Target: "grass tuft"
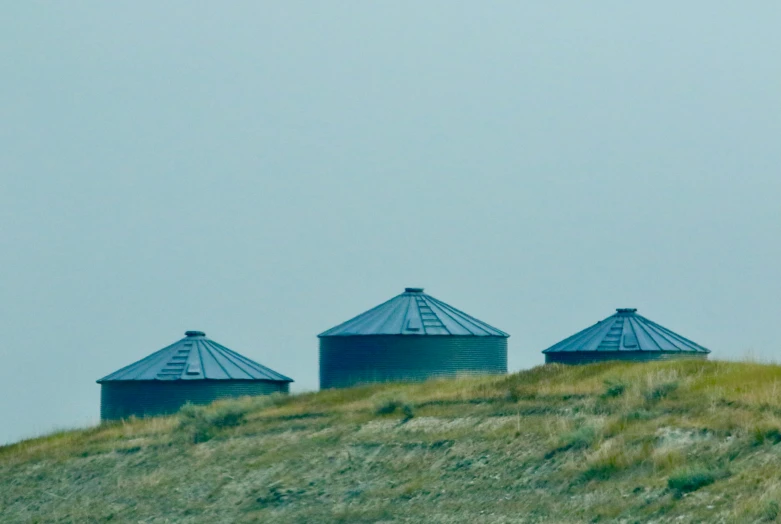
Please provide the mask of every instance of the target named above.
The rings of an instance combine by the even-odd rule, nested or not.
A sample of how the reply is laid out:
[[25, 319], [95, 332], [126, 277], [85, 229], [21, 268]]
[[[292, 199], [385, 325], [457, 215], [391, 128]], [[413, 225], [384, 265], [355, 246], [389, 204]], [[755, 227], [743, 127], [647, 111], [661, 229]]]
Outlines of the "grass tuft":
[[620, 381], [606, 380], [605, 383], [606, 389], [602, 396], [603, 399], [610, 399], [620, 397], [624, 394], [627, 388], [626, 384]]
[[760, 519], [764, 522], [772, 522], [776, 521], [781, 513], [781, 507], [777, 500], [770, 500], [763, 503], [760, 509]]
[[754, 445], [760, 446], [758, 445], [769, 444], [774, 445], [781, 442], [781, 430], [775, 426], [757, 425], [752, 429], [751, 435]]
[[250, 413], [270, 407], [283, 400], [283, 396], [269, 395], [267, 396], [247, 397], [233, 401], [219, 401], [207, 406], [188, 404], [182, 407], [178, 414], [179, 428], [189, 441], [196, 444], [209, 441], [227, 428], [234, 428], [245, 424]]
[[668, 480], [668, 488], [679, 494], [689, 493], [714, 483], [715, 481], [728, 475], [725, 471], [709, 469], [704, 467], [687, 467], [676, 472], [671, 475]]
[[679, 388], [679, 383], [675, 381], [657, 384], [643, 393], [647, 402], [657, 402], [667, 398]]
[[550, 458], [559, 453], [574, 450], [584, 450], [590, 447], [597, 441], [599, 436], [598, 431], [593, 425], [583, 425], [574, 430], [565, 433], [558, 438], [556, 445], [553, 449], [549, 450], [545, 457]]
[[412, 419], [415, 415], [413, 405], [405, 400], [403, 397], [389, 396], [391, 397], [380, 397], [376, 402], [374, 411], [376, 415], [383, 416], [394, 414], [398, 412], [402, 413], [405, 421]]

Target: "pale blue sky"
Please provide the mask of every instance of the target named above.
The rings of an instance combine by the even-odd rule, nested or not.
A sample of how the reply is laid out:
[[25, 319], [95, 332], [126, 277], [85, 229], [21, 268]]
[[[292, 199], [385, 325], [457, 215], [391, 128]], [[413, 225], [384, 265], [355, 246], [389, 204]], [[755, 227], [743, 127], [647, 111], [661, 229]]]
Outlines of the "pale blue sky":
[[781, 308], [781, 2], [731, 2], [362, 2], [8, 2], [0, 6], [0, 217], [0, 442], [98, 421], [99, 378], [180, 338], [186, 329], [201, 329], [214, 339], [293, 378], [298, 390], [317, 388], [317, 334], [414, 285], [510, 333], [510, 366], [513, 371], [542, 363], [541, 350], [621, 307], [630, 307], [714, 350], [713, 357], [777, 359], [781, 350], [775, 331]]

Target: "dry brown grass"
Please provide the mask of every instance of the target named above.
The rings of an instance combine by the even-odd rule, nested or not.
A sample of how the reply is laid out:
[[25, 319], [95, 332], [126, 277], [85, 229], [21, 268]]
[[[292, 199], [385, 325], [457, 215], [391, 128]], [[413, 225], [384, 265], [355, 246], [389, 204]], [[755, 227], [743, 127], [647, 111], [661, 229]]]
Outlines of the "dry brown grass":
[[[192, 440], [193, 427], [177, 416], [119, 422], [75, 431], [65, 431], [0, 448], [0, 507], [4, 522], [205, 522], [224, 521], [331, 522], [335, 521], [528, 522], [654, 521], [659, 522], [769, 522], [779, 516], [781, 454], [776, 448], [781, 441], [781, 366], [755, 363], [682, 361], [645, 364], [609, 363], [578, 367], [546, 366], [507, 376], [470, 377], [409, 384], [374, 385], [284, 397], [261, 397], [219, 402], [191, 413], [209, 438]], [[391, 400], [395, 409], [377, 409]], [[398, 407], [409, 406], [411, 417]]]

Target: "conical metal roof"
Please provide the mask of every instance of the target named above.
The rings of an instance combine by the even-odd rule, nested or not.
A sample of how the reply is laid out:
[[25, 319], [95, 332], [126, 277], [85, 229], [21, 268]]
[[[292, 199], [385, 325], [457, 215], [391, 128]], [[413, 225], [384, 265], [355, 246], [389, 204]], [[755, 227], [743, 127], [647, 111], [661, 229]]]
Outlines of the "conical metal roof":
[[543, 351], [543, 353], [600, 351], [641, 351], [711, 353], [708, 349], [659, 325], [636, 313], [638, 309], [624, 308], [617, 309], [615, 314]]
[[97, 381], [98, 383], [119, 381], [182, 380], [255, 380], [287, 382], [293, 382], [293, 380], [247, 358], [206, 337], [205, 333], [198, 331], [187, 331], [184, 338], [160, 350]]
[[322, 337], [374, 335], [444, 335], [509, 337], [508, 334], [424, 293], [423, 288], [406, 288], [403, 293], [372, 309], [317, 336]]

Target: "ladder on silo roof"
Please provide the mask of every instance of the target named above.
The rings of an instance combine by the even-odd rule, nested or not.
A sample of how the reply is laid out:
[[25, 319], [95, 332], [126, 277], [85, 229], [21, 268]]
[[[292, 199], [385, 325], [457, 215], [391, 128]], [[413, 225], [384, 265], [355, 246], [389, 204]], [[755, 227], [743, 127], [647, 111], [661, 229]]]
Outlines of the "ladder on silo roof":
[[618, 317], [598, 347], [598, 350], [612, 350], [616, 351], [620, 349], [620, 343], [624, 325], [624, 318]]
[[427, 328], [437, 328], [446, 329], [444, 325], [428, 304], [423, 296], [419, 296], [415, 297], [424, 330]]
[[192, 342], [183, 344], [183, 347], [179, 348], [177, 351], [160, 371], [157, 375], [158, 378], [165, 379], [173, 379], [181, 376], [182, 375], [190, 353], [192, 348]]

